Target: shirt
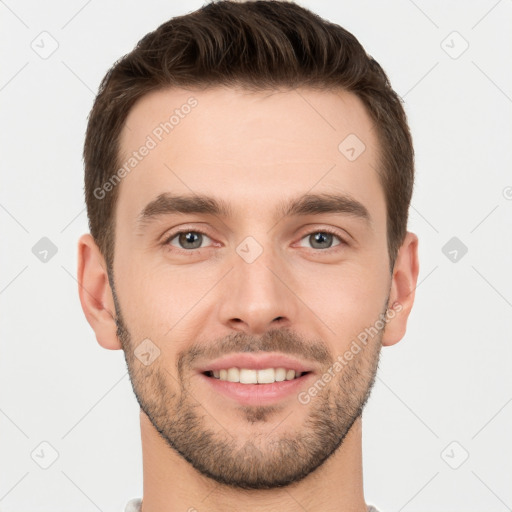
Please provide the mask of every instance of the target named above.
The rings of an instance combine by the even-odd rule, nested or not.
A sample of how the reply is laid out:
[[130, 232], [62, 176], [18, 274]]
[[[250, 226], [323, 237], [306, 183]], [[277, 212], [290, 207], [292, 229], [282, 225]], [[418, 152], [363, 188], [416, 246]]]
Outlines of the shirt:
[[[141, 507], [142, 499], [140, 498], [135, 498], [130, 500], [127, 504], [124, 512], [141, 512]], [[372, 505], [368, 505], [367, 510], [367, 512], [379, 512], [377, 508], [376, 508]]]

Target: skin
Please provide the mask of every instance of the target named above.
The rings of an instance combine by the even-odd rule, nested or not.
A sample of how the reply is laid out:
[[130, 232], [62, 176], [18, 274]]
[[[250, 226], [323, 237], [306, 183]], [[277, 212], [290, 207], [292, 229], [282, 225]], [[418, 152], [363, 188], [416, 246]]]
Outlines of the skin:
[[[170, 89], [145, 95], [130, 111], [121, 140], [121, 161], [142, 145], [154, 128], [192, 95], [199, 103], [121, 182], [116, 212], [115, 254], [111, 289], [104, 258], [89, 233], [79, 239], [78, 281], [81, 305], [101, 347], [113, 350], [123, 349], [140, 410], [144, 481], [143, 512], [197, 511], [367, 511], [363, 494], [361, 413], [373, 385], [381, 347], [395, 344], [403, 338], [413, 303], [419, 268], [417, 235], [407, 231], [391, 276], [387, 249], [385, 197], [376, 171], [379, 145], [371, 119], [360, 100], [352, 93], [308, 90], [251, 93], [233, 88], [212, 88], [202, 91]], [[230, 350], [241, 351], [250, 349], [289, 353], [314, 364], [315, 378], [329, 372], [331, 381], [305, 405], [294, 395], [273, 406], [244, 406], [209, 389], [194, 370], [194, 365]], [[142, 227], [137, 225], [138, 213], [162, 192], [207, 194], [223, 200], [233, 209], [233, 217], [222, 217], [203, 214], [168, 214]], [[283, 199], [324, 192], [349, 194], [366, 207], [371, 216], [371, 225], [352, 214], [324, 213], [274, 219], [274, 209]], [[332, 371], [332, 363], [349, 349], [353, 340], [391, 307], [394, 315], [340, 371]], [[337, 149], [341, 141], [353, 132], [367, 147], [356, 160], [350, 161]], [[160, 351], [158, 357], [147, 367], [133, 354], [138, 345], [147, 337]], [[263, 253], [249, 264], [235, 250], [248, 235], [259, 243]], [[200, 250], [189, 241], [169, 236], [180, 229], [205, 231]], [[337, 234], [316, 246], [314, 234], [330, 228]]]

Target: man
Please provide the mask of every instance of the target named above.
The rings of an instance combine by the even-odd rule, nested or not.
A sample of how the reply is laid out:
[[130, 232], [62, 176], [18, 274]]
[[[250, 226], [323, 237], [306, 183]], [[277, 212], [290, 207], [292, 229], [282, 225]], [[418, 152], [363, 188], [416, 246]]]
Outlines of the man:
[[101, 347], [123, 350], [140, 411], [143, 458], [143, 499], [130, 500], [125, 510], [145, 512], [255, 510], [359, 512], [376, 509], [364, 502], [362, 472], [362, 412], [374, 382], [381, 348], [403, 339], [418, 277], [417, 237], [406, 229], [414, 176], [412, 141], [402, 105], [383, 71], [350, 33], [293, 3], [260, 1], [244, 3], [220, 1], [173, 19], [144, 37], [133, 51], [115, 64], [104, 79], [90, 115], [84, 150], [86, 199], [91, 233], [80, 237], [78, 273], [81, 305]]

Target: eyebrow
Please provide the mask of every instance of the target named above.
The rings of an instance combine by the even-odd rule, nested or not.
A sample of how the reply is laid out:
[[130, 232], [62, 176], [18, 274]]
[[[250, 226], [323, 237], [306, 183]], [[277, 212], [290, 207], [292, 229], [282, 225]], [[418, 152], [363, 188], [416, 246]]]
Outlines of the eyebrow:
[[[174, 195], [170, 193], [162, 193], [144, 207], [137, 217], [137, 225], [141, 227], [150, 223], [160, 217], [173, 214], [202, 214], [228, 218], [233, 217], [233, 211], [230, 204], [221, 199], [201, 194], [185, 195]], [[284, 217], [313, 215], [326, 213], [343, 214], [353, 216], [362, 220], [368, 225], [374, 224], [367, 208], [363, 204], [347, 194], [320, 193], [322, 194], [307, 194], [294, 198], [285, 200], [279, 203], [275, 211], [274, 218], [276, 222]]]

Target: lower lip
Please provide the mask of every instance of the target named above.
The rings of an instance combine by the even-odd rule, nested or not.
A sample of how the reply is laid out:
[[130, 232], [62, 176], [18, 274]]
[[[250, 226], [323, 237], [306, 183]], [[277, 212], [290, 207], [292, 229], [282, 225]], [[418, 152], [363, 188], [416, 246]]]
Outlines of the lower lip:
[[305, 384], [313, 375], [312, 371], [296, 379], [266, 384], [243, 384], [226, 381], [200, 374], [200, 377], [217, 392], [237, 401], [244, 405], [259, 405], [276, 403], [285, 398], [297, 393], [306, 386]]

